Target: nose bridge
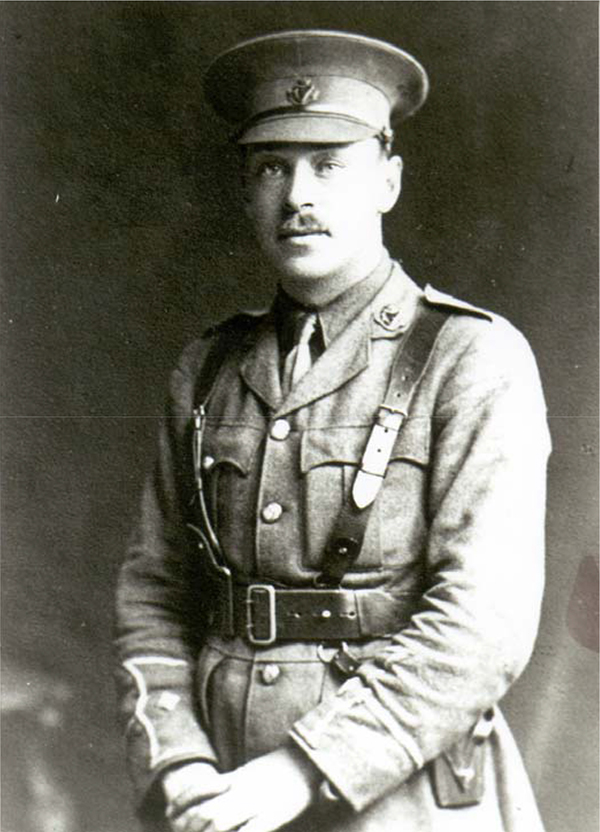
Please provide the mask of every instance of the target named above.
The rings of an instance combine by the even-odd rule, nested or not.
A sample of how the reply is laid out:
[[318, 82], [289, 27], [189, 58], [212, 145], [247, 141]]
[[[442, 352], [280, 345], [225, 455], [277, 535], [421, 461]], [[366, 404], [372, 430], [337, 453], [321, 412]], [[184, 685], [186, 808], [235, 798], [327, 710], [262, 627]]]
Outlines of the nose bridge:
[[314, 172], [309, 159], [301, 158], [294, 161], [288, 179], [288, 184], [287, 201], [291, 207], [296, 208], [309, 204], [314, 204], [314, 191], [315, 181]]

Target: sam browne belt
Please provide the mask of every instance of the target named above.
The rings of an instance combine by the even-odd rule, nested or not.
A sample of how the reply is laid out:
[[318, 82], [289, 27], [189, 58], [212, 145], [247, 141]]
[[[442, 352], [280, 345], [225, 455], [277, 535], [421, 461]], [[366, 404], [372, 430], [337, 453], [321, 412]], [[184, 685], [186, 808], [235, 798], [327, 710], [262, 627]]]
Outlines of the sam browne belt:
[[402, 341], [393, 364], [385, 397], [379, 408], [353, 486], [351, 498], [343, 505], [323, 553], [321, 573], [315, 578], [317, 589], [281, 589], [262, 583], [239, 585], [235, 583], [209, 518], [204, 493], [201, 454], [206, 407], [224, 359], [233, 360], [246, 345], [245, 338], [240, 337], [240, 328], [251, 329], [251, 324], [243, 317], [220, 328], [209, 349], [195, 391], [193, 446], [198, 525], [187, 524], [195, 535], [205, 563], [211, 568], [217, 590], [211, 600], [212, 630], [228, 636], [240, 635], [254, 645], [269, 645], [278, 640], [347, 640], [390, 635], [409, 619], [405, 611], [412, 605], [403, 604], [400, 598], [376, 589], [339, 589], [344, 576], [361, 551], [370, 511], [383, 482], [394, 445], [438, 334], [451, 313], [424, 305], [422, 301], [411, 327]]
[[407, 622], [410, 616], [412, 602], [418, 598], [418, 594], [395, 597], [379, 589], [341, 589], [281, 588], [266, 584], [255, 583], [250, 585], [226, 584], [215, 594], [210, 617], [210, 630], [224, 636], [241, 636], [254, 645], [270, 645], [277, 641], [293, 640], [328, 641], [344, 641], [389, 636]]

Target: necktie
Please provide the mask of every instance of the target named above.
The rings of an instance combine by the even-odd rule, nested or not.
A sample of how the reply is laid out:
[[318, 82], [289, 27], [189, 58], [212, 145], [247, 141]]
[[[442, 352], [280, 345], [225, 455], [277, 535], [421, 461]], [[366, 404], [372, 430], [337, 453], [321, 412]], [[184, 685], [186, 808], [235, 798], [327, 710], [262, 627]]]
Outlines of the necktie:
[[312, 363], [310, 348], [310, 339], [314, 333], [317, 322], [317, 314], [313, 312], [302, 315], [296, 326], [296, 332], [295, 345], [286, 357], [283, 374], [282, 386], [285, 396], [294, 387], [310, 368]]

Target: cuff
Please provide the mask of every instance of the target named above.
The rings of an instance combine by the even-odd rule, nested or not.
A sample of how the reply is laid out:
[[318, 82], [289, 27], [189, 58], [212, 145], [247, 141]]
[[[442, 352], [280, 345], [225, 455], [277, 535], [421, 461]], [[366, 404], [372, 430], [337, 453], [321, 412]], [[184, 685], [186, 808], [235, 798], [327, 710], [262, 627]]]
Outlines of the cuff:
[[216, 765], [217, 759], [215, 752], [205, 732], [199, 724], [191, 700], [191, 682], [188, 664], [184, 661], [159, 657], [138, 657], [124, 662], [125, 669], [135, 684], [135, 702], [126, 733], [127, 751], [130, 772], [141, 812], [152, 792], [152, 804], [156, 803], [156, 787], [163, 772], [174, 765], [195, 761], [205, 761]]
[[319, 705], [294, 724], [290, 736], [320, 770], [333, 789], [333, 793], [338, 792], [357, 813], [396, 788], [423, 764], [419, 750], [415, 747], [411, 749], [412, 741], [367, 688], [357, 679], [353, 679], [344, 686], [335, 698]]

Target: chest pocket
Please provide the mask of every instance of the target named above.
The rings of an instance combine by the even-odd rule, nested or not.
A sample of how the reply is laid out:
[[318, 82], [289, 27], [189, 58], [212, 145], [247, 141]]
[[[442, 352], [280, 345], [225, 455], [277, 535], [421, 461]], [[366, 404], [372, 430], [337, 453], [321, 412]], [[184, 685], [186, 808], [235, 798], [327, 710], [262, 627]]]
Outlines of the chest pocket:
[[242, 570], [248, 569], [249, 563], [245, 563], [242, 553], [248, 558], [253, 551], [252, 518], [255, 512], [255, 499], [259, 466], [256, 461], [264, 436], [264, 428], [232, 422], [218, 423], [208, 421], [205, 430], [202, 462], [211, 519], [229, 560], [233, 559], [233, 565]]
[[205, 431], [203, 464], [206, 469], [210, 471], [224, 465], [229, 465], [236, 469], [240, 475], [246, 476], [249, 472], [264, 434], [264, 428], [238, 423], [213, 423], [208, 419]]
[[[371, 510], [362, 550], [351, 571], [362, 571], [401, 565], [421, 553], [425, 530], [426, 498], [431, 438], [431, 421], [425, 417], [413, 417], [406, 420], [398, 436], [389, 463], [384, 483]], [[369, 426], [337, 427], [306, 430], [302, 438], [300, 465], [304, 483], [303, 492], [307, 525], [306, 566], [319, 569], [325, 544], [343, 504], [351, 499], [351, 490], [371, 430]]]

